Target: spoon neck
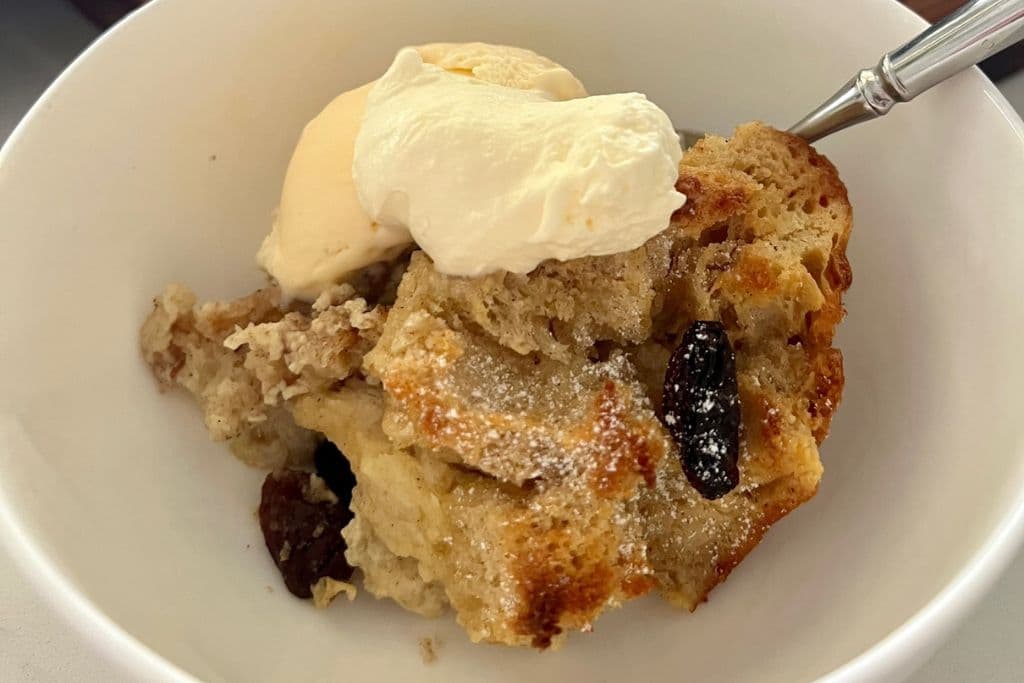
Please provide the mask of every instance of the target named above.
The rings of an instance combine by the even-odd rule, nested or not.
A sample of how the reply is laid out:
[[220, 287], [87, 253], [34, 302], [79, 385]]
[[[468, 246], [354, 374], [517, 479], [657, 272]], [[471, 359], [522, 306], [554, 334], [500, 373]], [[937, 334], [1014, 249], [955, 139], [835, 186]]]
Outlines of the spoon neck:
[[861, 71], [830, 98], [791, 128], [789, 132], [813, 142], [827, 135], [858, 123], [885, 115], [896, 103], [909, 101], [944, 80], [1024, 37], [1024, 0], [974, 0], [896, 49], [884, 55], [876, 66]]
[[905, 101], [899, 87], [891, 81], [885, 67], [887, 60], [883, 59], [876, 67], [861, 71], [834, 94], [787, 131], [812, 143], [832, 133], [862, 122], [884, 115], [899, 101]]

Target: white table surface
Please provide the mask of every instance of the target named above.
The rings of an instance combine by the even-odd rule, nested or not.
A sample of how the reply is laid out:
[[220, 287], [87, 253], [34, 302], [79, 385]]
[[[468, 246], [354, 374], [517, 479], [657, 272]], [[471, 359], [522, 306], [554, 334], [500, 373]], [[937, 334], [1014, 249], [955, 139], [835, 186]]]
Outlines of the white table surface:
[[[126, 681], [125, 673], [98, 655], [85, 639], [38, 597], [9, 557], [0, 553], [0, 681], [30, 681], [42, 683], [61, 681]], [[62, 68], [94, 38], [97, 31], [62, 0], [0, 0], [0, 142], [4, 139], [30, 105]], [[983, 602], [934, 658], [911, 679], [911, 683], [1008, 683], [1024, 681], [1024, 556], [1020, 556]], [[1017, 110], [1024, 112], [1024, 71], [999, 84]]]

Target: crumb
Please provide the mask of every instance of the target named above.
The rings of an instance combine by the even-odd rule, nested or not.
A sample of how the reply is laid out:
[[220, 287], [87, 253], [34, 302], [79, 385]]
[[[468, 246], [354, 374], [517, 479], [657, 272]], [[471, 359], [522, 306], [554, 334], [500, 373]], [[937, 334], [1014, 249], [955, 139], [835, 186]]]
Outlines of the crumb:
[[271, 585], [267, 584], [266, 586], [265, 584], [265, 591], [269, 594], [273, 593], [274, 591]]
[[211, 161], [212, 162], [217, 160], [217, 155], [215, 154], [211, 154], [209, 157], [209, 161]]
[[[307, 485], [303, 490], [303, 496], [307, 502], [312, 504], [323, 503], [336, 504], [339, 500], [337, 496], [327, 485], [322, 478], [315, 474], [311, 474]], [[314, 534], [315, 537], [320, 534]]]
[[345, 593], [350, 602], [354, 600], [357, 594], [357, 588], [352, 584], [347, 582], [341, 581], [326, 576], [320, 578], [312, 587], [312, 594], [314, 605], [319, 608], [325, 608], [331, 604], [340, 593]]
[[436, 637], [427, 637], [420, 638], [419, 643], [421, 657], [424, 664], [433, 664], [437, 659], [437, 653], [443, 644], [440, 638]]

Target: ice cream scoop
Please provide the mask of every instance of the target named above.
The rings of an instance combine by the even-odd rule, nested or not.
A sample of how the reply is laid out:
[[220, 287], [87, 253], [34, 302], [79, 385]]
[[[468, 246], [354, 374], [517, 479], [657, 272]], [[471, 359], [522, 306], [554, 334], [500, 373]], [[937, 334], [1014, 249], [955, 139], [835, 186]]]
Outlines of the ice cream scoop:
[[[367, 97], [375, 83], [370, 83], [341, 94], [304, 128], [287, 170], [279, 207], [271, 232], [264, 241], [256, 257], [259, 264], [276, 279], [287, 296], [312, 299], [328, 287], [367, 265], [393, 258], [413, 241], [408, 229], [398, 224], [380, 225], [365, 213], [355, 192], [352, 177], [354, 143], [364, 115]], [[417, 48], [423, 59], [455, 74], [502, 86], [533, 91], [555, 100], [587, 96], [583, 86], [567, 69], [548, 59], [522, 48], [473, 43], [436, 43]]]

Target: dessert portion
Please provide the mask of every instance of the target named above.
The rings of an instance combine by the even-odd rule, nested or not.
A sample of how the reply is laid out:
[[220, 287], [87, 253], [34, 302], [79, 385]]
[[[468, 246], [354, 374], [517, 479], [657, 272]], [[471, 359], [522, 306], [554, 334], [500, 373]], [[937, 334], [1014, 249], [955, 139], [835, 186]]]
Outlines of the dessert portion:
[[[675, 605], [693, 610], [759, 541], [771, 524], [813, 496], [823, 473], [819, 453], [843, 387], [842, 356], [831, 344], [851, 275], [844, 253], [853, 218], [845, 190], [832, 164], [800, 139], [756, 123], [739, 127], [729, 139], [708, 136], [682, 154], [665, 115], [640, 95], [589, 97], [566, 69], [522, 49], [441, 44], [403, 50], [378, 83], [343, 95], [307, 127], [288, 172], [280, 213], [259, 257], [277, 283], [239, 300], [199, 304], [186, 287], [171, 285], [141, 329], [144, 356], [164, 386], [180, 385], [196, 396], [211, 434], [248, 464], [272, 470], [264, 487], [261, 520], [271, 555], [293, 593], [322, 604], [359, 583], [367, 592], [429, 617], [450, 609], [473, 640], [544, 648], [560, 644], [570, 630], [589, 630], [600, 613], [654, 589]], [[446, 118], [430, 92], [465, 104]]]
[[[257, 260], [288, 295], [312, 300], [331, 285], [373, 263], [391, 260], [414, 242], [405, 225], [382, 224], [370, 218], [360, 202], [353, 176], [356, 137], [360, 132], [374, 81], [340, 95], [304, 128], [286, 172], [279, 209], [272, 230], [258, 252]], [[466, 83], [489, 83], [510, 91], [529, 93], [532, 98], [555, 101], [586, 97], [582, 84], [564, 67], [525, 49], [476, 43], [460, 44], [436, 43], [415, 48], [422, 60], [452, 74], [462, 74]], [[433, 96], [444, 98], [445, 114], [450, 114], [455, 104], [443, 88]], [[411, 111], [407, 123], [415, 124], [416, 111]], [[371, 158], [382, 151], [369, 148]], [[392, 123], [386, 119], [381, 122], [386, 130]], [[429, 173], [432, 169], [420, 167], [417, 172]], [[476, 135], [474, 142], [484, 142]], [[423, 161], [431, 164], [432, 156]]]

